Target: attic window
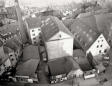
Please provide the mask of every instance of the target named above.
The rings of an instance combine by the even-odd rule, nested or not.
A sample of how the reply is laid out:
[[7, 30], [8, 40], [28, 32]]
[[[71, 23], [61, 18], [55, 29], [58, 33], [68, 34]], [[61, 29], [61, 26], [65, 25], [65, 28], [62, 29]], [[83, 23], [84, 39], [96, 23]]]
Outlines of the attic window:
[[14, 58], [12, 58], [11, 61], [14, 61]]
[[35, 30], [32, 30], [33, 33]]
[[11, 54], [8, 56], [12, 57], [14, 55]]
[[32, 34], [32, 36], [35, 36], [35, 34]]
[[97, 45], [97, 48], [99, 48], [99, 45]]
[[34, 40], [36, 40], [35, 36], [33, 39]]
[[38, 28], [39, 31], [42, 29]]
[[99, 50], [99, 53], [101, 53], [101, 50]]
[[38, 42], [34, 41], [34, 45], [35, 44]]
[[100, 45], [101, 48], [103, 45]]
[[107, 53], [107, 49], [106, 50], [105, 48], [104, 53]]
[[61, 34], [59, 36], [61, 39]]

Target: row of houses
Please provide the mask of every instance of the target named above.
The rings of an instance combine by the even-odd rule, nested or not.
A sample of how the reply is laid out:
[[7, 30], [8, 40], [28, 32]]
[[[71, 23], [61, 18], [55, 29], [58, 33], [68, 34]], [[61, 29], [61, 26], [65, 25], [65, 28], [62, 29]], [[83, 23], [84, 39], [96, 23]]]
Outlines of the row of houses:
[[6, 71], [6, 69], [10, 68], [11, 66], [11, 68], [16, 66], [16, 65], [18, 61], [20, 56], [21, 56], [22, 52], [22, 45], [21, 36], [19, 31], [19, 27], [17, 23], [11, 23], [13, 24], [8, 24], [1, 27], [0, 28], [0, 37], [1, 45], [0, 50], [1, 48], [1, 54], [0, 52], [1, 56], [0, 54], [1, 57], [0, 57], [2, 61], [0, 62], [1, 66], [0, 64], [1, 72], [0, 70], [1, 74], [4, 73], [2, 71]]
[[[72, 24], [69, 27], [69, 29], [67, 28], [65, 22], [64, 25], [61, 21], [54, 17], [49, 17], [44, 20], [44, 23], [39, 25], [37, 24], [33, 25], [33, 26], [37, 25], [37, 31], [36, 29], [37, 36], [41, 31], [42, 33], [43, 40], [44, 40], [48, 55], [48, 59], [51, 59], [61, 57], [68, 55], [72, 56], [73, 54], [73, 46], [74, 44], [74, 49], [76, 48], [80, 48], [84, 50], [85, 53], [91, 52], [93, 56], [94, 56], [101, 53], [101, 54], [105, 54], [110, 48], [110, 47], [107, 40], [106, 39], [105, 33], [100, 31], [96, 24], [96, 22], [94, 16], [90, 16], [86, 17], [80, 18], [74, 20], [70, 20]], [[34, 28], [29, 31], [31, 31], [29, 35], [30, 39], [36, 39], [31, 37], [35, 37], [31, 35], [34, 35], [32, 31], [35, 28], [31, 27]], [[99, 44], [97, 43], [101, 40], [104, 40]], [[27, 27], [28, 29], [28, 21], [26, 21]], [[42, 21], [39, 19], [37, 19], [37, 21], [39, 23], [38, 21]], [[40, 31], [38, 31], [38, 26], [39, 28]], [[102, 46], [100, 47], [96, 48], [98, 47], [96, 46]], [[32, 20], [35, 18], [31, 18]], [[29, 29], [31, 28], [29, 25]], [[97, 51], [93, 51], [97, 49]], [[107, 15], [109, 15], [108, 13]], [[38, 35], [37, 37], [39, 37]], [[71, 43], [70, 41], [71, 39]], [[33, 44], [33, 41], [32, 42]], [[56, 51], [57, 50], [59, 51]]]

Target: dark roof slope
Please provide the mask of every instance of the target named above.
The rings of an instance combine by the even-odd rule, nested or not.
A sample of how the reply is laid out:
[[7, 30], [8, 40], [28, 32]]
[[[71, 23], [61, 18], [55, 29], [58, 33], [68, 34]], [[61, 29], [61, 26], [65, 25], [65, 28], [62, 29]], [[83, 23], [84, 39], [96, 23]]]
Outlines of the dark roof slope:
[[16, 69], [17, 70], [16, 74], [22, 76], [29, 76], [34, 78], [35, 77], [35, 73], [38, 65], [39, 64], [39, 60], [33, 59], [32, 59], [28, 60], [29, 61], [19, 63]]
[[60, 58], [56, 60], [48, 62], [48, 64], [51, 76], [59, 75], [62, 74], [66, 74], [68, 73], [72, 70], [73, 66], [73, 62], [72, 64], [71, 60], [68, 59], [72, 57], [62, 57], [64, 58]]
[[[71, 26], [71, 31], [74, 35], [74, 37], [75, 41], [79, 43], [79, 44], [82, 48], [82, 49], [86, 51], [91, 45], [91, 43], [92, 45], [94, 41], [98, 38], [99, 34], [92, 29], [87, 25], [80, 20], [78, 19], [77, 18]], [[74, 43], [75, 45], [75, 42]]]
[[2, 27], [0, 27], [0, 33], [5, 34], [9, 32], [14, 33], [18, 32], [17, 31], [18, 28], [19, 30], [19, 26], [18, 23], [13, 23], [5, 25]]
[[80, 21], [84, 23], [84, 24], [88, 26], [93, 30], [97, 32], [98, 32], [96, 21], [96, 19], [94, 15], [90, 15], [92, 16], [88, 16], [79, 18]]
[[43, 36], [45, 41], [47, 41], [53, 36], [60, 31], [61, 31], [68, 34], [68, 35], [72, 36], [72, 34], [68, 29], [63, 23], [62, 21], [61, 21], [56, 17], [51, 16], [45, 20], [46, 22], [44, 26], [43, 25], [42, 30]]
[[30, 18], [26, 18], [26, 23], [27, 21], [28, 27], [29, 29], [36, 28], [41, 26], [41, 19], [36, 17], [28, 17]]
[[97, 26], [99, 31], [100, 32], [104, 34], [107, 39], [109, 35], [109, 33], [111, 33], [110, 36], [112, 33], [112, 13], [109, 13], [105, 14], [95, 15], [96, 21]]
[[35, 59], [36, 61], [36, 59], [40, 60], [40, 54], [39, 56], [38, 46], [30, 45], [26, 46], [23, 50], [23, 56], [22, 61], [26, 61], [30, 59]]

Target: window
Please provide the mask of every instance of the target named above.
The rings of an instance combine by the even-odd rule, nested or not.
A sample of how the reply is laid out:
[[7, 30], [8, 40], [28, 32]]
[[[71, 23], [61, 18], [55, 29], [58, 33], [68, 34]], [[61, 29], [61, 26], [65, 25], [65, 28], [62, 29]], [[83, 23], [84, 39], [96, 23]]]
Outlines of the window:
[[99, 50], [99, 53], [101, 53], [101, 50]]
[[32, 32], [36, 31], [34, 30], [33, 28]]
[[35, 36], [35, 34], [32, 34], [32, 36]]
[[61, 34], [59, 36], [61, 39]]
[[34, 37], [33, 40], [36, 40], [36, 37]]
[[36, 42], [35, 40], [34, 44], [38, 43]]

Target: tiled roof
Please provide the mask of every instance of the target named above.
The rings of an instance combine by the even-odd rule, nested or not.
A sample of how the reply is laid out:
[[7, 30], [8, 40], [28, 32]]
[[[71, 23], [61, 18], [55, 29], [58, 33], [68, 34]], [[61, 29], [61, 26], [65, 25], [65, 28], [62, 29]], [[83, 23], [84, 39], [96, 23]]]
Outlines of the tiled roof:
[[107, 39], [110, 32], [111, 34], [112, 32], [112, 13], [109, 13], [105, 14], [95, 15], [97, 27], [98, 27], [99, 32], [102, 32]]
[[18, 20], [16, 19], [18, 18], [17, 15], [15, 6], [11, 6], [13, 7], [8, 7], [6, 8], [8, 16], [7, 14], [7, 18], [12, 19]]
[[67, 20], [63, 20], [64, 25], [69, 28], [67, 29], [71, 29], [69, 27], [71, 26], [75, 19], [65, 19]]
[[22, 60], [25, 61], [29, 60], [30, 59], [35, 59], [36, 61], [36, 59], [40, 60], [40, 55], [39, 54], [38, 47], [39, 46], [30, 45], [26, 46], [23, 50], [23, 56]]
[[96, 19], [94, 15], [89, 15], [91, 16], [87, 16], [85, 17], [79, 18], [80, 21], [84, 23], [84, 24], [88, 26], [93, 30], [97, 32], [98, 32], [96, 21]]
[[9, 24], [2, 26], [4, 27], [0, 27], [0, 33], [3, 35], [9, 33], [13, 33], [14, 34], [15, 33], [16, 35], [17, 31], [17, 30], [19, 27], [18, 23], [11, 23], [13, 24]]
[[13, 40], [17, 40], [15, 39], [10, 39], [6, 41], [5, 46], [9, 47], [10, 48], [15, 51], [21, 46], [17, 46], [19, 45]]
[[[74, 38], [77, 44], [77, 41], [81, 47], [86, 51], [91, 45], [91, 44], [95, 43], [94, 42], [98, 37], [99, 35], [97, 30], [97, 32], [88, 25], [81, 21], [82, 20], [76, 19], [73, 24], [72, 24], [70, 28], [71, 28], [71, 32], [74, 34]], [[75, 42], [74, 43], [75, 45]]]
[[34, 17], [28, 17], [30, 18], [26, 18], [26, 23], [27, 21], [28, 27], [29, 29], [36, 28], [41, 26], [41, 19], [36, 17], [32, 18]]
[[46, 23], [45, 24], [42, 28], [42, 30], [43, 36], [45, 41], [47, 41], [57, 33], [60, 31], [61, 31], [71, 36], [72, 36], [72, 34], [68, 29], [63, 23], [63, 22], [58, 19], [58, 18], [51, 16], [45, 20]]
[[65, 74], [66, 72], [66, 74], [70, 72], [72, 70], [73, 66], [72, 62], [69, 60], [67, 59], [70, 57], [62, 57], [64, 58], [60, 58], [56, 60], [48, 62], [48, 64], [51, 76], [60, 75], [61, 74]]
[[23, 62], [19, 63], [16, 69], [17, 70], [16, 73], [17, 75], [24, 76], [29, 76], [34, 78], [37, 67], [39, 63], [39, 60], [37, 59], [30, 59], [30, 60]]

